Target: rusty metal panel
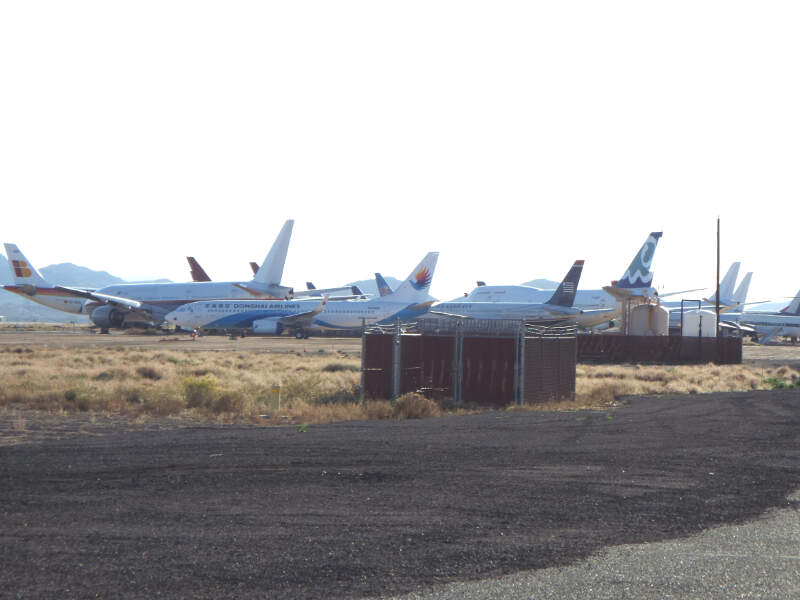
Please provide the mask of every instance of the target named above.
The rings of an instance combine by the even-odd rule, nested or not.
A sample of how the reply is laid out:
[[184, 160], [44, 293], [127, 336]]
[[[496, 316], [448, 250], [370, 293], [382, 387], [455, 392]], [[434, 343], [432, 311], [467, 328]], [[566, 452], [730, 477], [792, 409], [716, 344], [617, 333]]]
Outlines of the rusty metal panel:
[[525, 387], [524, 402], [529, 404], [564, 401], [574, 398], [576, 365], [576, 338], [548, 338], [528, 337], [525, 341], [525, 363], [524, 367]]
[[389, 334], [370, 334], [366, 336], [365, 350], [366, 348], [365, 356], [362, 357], [362, 361], [366, 369], [390, 369], [392, 362], [392, 346], [393, 336]]
[[464, 337], [463, 344], [462, 395], [464, 402], [484, 405], [503, 406], [510, 404], [514, 401], [514, 382], [515, 342], [513, 338], [480, 338]]
[[454, 344], [456, 340], [450, 336], [423, 336], [422, 357], [422, 373], [423, 379], [421, 389], [427, 396], [439, 398], [452, 397]]
[[424, 337], [417, 335], [402, 335], [400, 347], [401, 349], [401, 371], [400, 394], [417, 391], [422, 387], [423, 381], [423, 347]]
[[362, 368], [364, 372], [364, 399], [390, 399], [392, 391], [392, 335], [371, 334], [365, 336], [365, 352], [362, 358]]
[[718, 342], [716, 338], [704, 338], [684, 336], [629, 336], [609, 334], [578, 336], [578, 362], [613, 363], [630, 363], [669, 364], [714, 362], [720, 364], [740, 364], [742, 359], [742, 338], [722, 337]]

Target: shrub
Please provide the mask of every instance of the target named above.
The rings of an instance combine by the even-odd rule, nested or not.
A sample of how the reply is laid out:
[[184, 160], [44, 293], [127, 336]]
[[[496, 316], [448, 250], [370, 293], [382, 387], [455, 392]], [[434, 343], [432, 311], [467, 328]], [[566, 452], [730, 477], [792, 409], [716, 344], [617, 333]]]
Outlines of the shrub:
[[360, 366], [358, 365], [339, 362], [333, 362], [325, 365], [322, 370], [325, 372], [339, 372], [343, 371], [356, 372], [360, 371]]
[[764, 380], [764, 384], [773, 390], [792, 389], [796, 388], [797, 384], [794, 382], [788, 382], [781, 379], [777, 377], [769, 377]]
[[210, 375], [206, 375], [200, 378], [192, 377], [185, 378], [181, 383], [183, 393], [186, 403], [189, 408], [203, 407], [210, 408], [219, 395], [219, 390], [216, 379]]
[[179, 413], [186, 405], [184, 399], [179, 395], [174, 393], [164, 392], [166, 393], [154, 394], [146, 398], [143, 405], [146, 413], [147, 412], [161, 416], [165, 416]]
[[394, 417], [394, 408], [389, 401], [377, 400], [367, 401], [364, 405], [364, 409], [365, 417], [370, 420], [381, 419], [390, 419]]
[[141, 366], [136, 368], [136, 372], [139, 376], [146, 379], [155, 380], [159, 380], [162, 376], [160, 372], [155, 368], [151, 366]]
[[414, 393], [408, 393], [399, 397], [395, 402], [394, 411], [395, 417], [401, 419], [408, 419], [436, 417], [441, 415], [441, 410], [437, 404], [433, 401], [420, 394]]

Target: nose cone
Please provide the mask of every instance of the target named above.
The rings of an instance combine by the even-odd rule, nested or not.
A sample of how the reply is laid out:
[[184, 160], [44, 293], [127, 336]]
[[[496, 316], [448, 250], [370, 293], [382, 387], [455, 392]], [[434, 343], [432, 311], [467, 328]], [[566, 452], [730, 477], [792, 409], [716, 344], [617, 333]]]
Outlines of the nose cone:
[[186, 311], [174, 310], [164, 317], [166, 322], [172, 325], [183, 328], [193, 328], [193, 324], [189, 322], [192, 313]]

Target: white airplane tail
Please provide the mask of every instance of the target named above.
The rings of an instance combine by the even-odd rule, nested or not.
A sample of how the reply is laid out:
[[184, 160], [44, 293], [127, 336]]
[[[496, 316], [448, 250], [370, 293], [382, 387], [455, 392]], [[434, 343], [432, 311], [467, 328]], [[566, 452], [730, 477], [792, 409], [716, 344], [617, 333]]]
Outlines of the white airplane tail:
[[27, 285], [37, 287], [52, 287], [31, 264], [21, 252], [15, 244], [4, 243], [4, 245], [9, 263], [13, 276], [15, 284], [19, 286]]
[[438, 252], [430, 252], [424, 258], [396, 290], [383, 297], [394, 302], [420, 303], [429, 300], [429, 290], [433, 277], [438, 258]]
[[254, 276], [252, 282], [265, 285], [279, 285], [281, 281], [285, 262], [287, 255], [293, 227], [294, 220], [287, 220], [283, 226], [280, 232], [263, 263]]
[[753, 273], [752, 272], [748, 272], [743, 279], [737, 288], [733, 295], [733, 299], [735, 303], [741, 306], [745, 304], [751, 281]]
[[[723, 304], [733, 303], [732, 299], [734, 296], [734, 290], [741, 262], [732, 263], [723, 279], [720, 283], [719, 287], [720, 299], [720, 303]], [[716, 303], [716, 291], [706, 300], [712, 304]]]

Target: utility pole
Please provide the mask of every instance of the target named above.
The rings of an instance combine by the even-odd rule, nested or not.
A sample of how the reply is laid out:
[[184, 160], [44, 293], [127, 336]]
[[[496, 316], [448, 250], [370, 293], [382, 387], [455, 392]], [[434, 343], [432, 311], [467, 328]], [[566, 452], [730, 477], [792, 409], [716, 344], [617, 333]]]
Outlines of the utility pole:
[[716, 264], [716, 293], [715, 297], [716, 301], [715, 305], [716, 315], [716, 350], [717, 358], [719, 355], [720, 321], [720, 219], [718, 215], [717, 222], [717, 241]]

